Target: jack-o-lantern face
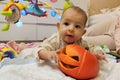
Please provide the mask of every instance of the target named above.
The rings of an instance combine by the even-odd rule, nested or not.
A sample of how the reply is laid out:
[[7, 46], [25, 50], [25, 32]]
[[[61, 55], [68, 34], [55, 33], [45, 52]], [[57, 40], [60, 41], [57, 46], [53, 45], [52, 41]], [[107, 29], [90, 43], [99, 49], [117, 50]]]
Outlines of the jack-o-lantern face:
[[68, 75], [73, 77], [77, 79], [87, 79], [91, 78], [96, 77], [99, 71], [99, 64], [97, 59], [96, 56], [86, 50], [78, 45], [74, 44], [70, 44], [72, 45], [69, 45], [65, 47], [62, 49], [61, 50], [58, 55], [59, 58], [58, 65], [61, 71]]

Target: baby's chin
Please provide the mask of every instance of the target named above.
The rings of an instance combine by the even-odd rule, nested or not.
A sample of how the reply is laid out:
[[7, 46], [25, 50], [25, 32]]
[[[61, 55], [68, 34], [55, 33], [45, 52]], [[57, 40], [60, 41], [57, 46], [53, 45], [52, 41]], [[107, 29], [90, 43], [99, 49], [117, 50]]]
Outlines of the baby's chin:
[[70, 43], [66, 43], [69, 44], [74, 44], [74, 42], [68, 42]]
[[73, 44], [75, 41], [76, 40], [72, 37], [73, 38], [69, 37], [65, 37], [64, 36], [63, 41], [68, 44]]
[[67, 44], [73, 44], [75, 42], [73, 41], [63, 41]]

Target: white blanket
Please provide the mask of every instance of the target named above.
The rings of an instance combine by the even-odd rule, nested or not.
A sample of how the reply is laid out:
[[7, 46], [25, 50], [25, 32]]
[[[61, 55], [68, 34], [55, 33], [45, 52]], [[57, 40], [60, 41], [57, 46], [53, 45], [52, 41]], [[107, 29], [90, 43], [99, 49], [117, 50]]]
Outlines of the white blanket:
[[[42, 62], [35, 61], [37, 60], [33, 57], [32, 49], [27, 49], [25, 50], [21, 53], [20, 54], [17, 58], [11, 59], [3, 59], [3, 60], [0, 64], [0, 80], [76, 80], [72, 78], [71, 77], [67, 76], [58, 69], [57, 64], [51, 61], [51, 62], [40, 61]], [[114, 58], [108, 57], [109, 63], [101, 62], [101, 66], [99, 74], [95, 79], [90, 79], [93, 80], [120, 80], [120, 75], [119, 77], [120, 71], [120, 64], [115, 62]]]

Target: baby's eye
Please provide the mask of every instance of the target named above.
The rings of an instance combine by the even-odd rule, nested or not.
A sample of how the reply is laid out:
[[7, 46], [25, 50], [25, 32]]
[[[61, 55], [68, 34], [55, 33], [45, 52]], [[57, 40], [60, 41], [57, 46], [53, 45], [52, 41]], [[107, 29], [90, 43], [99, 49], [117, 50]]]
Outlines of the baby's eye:
[[81, 28], [81, 26], [80, 25], [76, 25], [75, 28]]
[[64, 25], [68, 26], [70, 24], [67, 22], [65, 22]]

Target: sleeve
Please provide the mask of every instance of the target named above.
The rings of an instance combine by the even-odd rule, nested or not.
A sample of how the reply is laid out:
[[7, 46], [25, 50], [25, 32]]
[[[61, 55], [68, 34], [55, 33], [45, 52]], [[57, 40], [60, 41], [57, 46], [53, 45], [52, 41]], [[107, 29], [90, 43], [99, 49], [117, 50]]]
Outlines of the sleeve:
[[57, 50], [58, 44], [57, 39], [57, 35], [52, 35], [51, 37], [45, 40], [38, 46], [34, 49], [34, 51], [36, 55], [37, 58], [38, 56], [38, 51], [42, 50], [42, 49], [50, 51], [54, 51]]

